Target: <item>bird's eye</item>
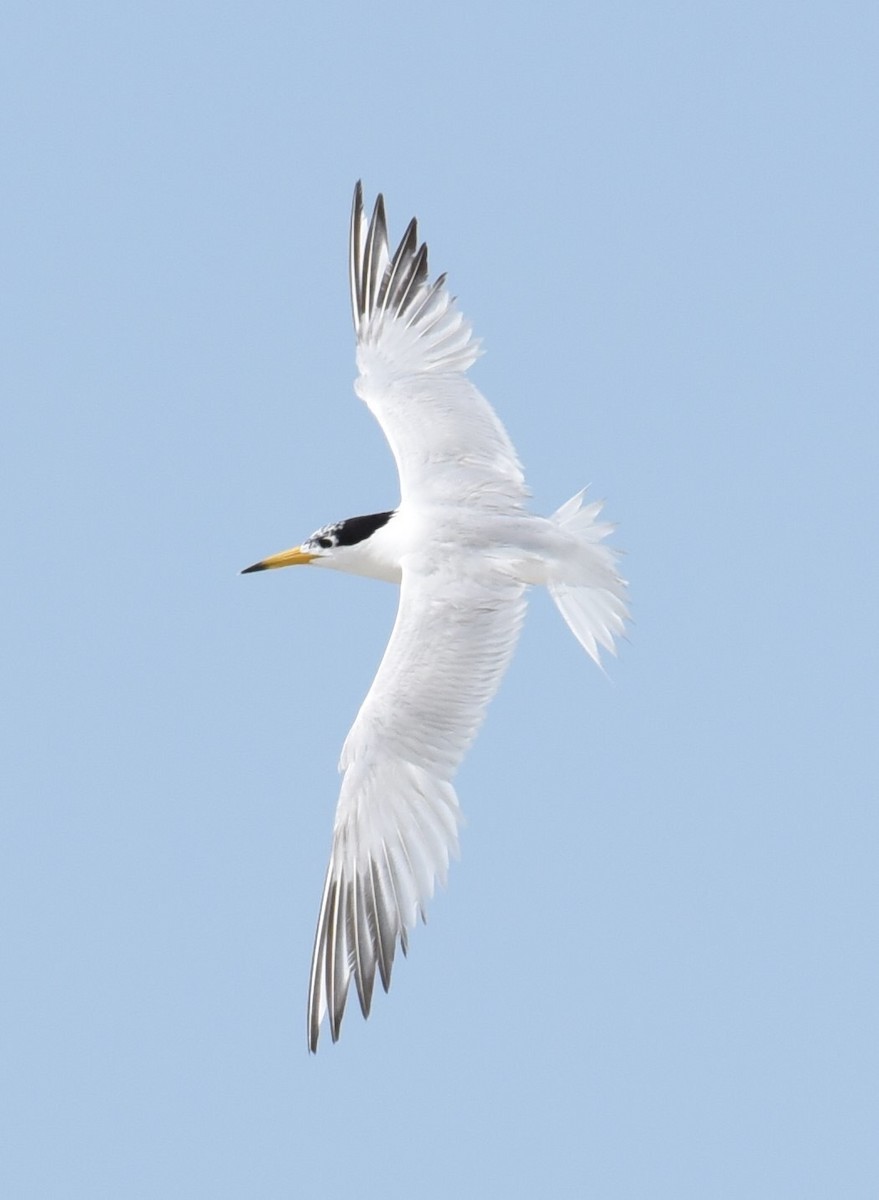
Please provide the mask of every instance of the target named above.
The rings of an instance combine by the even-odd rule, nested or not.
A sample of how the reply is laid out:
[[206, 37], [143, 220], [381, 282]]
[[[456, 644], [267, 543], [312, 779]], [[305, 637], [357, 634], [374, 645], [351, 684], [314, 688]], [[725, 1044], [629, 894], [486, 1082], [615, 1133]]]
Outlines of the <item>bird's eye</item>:
[[328, 549], [332, 547], [333, 543], [331, 539], [327, 537], [322, 537], [318, 539], [318, 546], [324, 549]]

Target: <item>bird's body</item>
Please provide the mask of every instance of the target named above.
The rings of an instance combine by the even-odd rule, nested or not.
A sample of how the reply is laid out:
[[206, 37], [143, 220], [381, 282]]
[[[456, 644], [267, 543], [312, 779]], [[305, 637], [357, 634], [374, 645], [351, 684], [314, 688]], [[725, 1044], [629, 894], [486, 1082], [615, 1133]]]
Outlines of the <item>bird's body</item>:
[[597, 662], [600, 646], [612, 651], [627, 614], [614, 552], [602, 542], [611, 528], [597, 520], [601, 504], [583, 505], [581, 492], [548, 519], [529, 513], [522, 469], [507, 434], [490, 405], [465, 376], [479, 349], [441, 278], [428, 282], [426, 245], [418, 246], [414, 220], [393, 257], [389, 252], [382, 196], [367, 223], [358, 183], [352, 215], [350, 251], [352, 308], [358, 337], [356, 390], [381, 423], [397, 462], [402, 498], [395, 510], [349, 519], [316, 531], [303, 545], [256, 563], [249, 571], [308, 562], [401, 585], [396, 624], [379, 670], [343, 747], [340, 763], [343, 779], [313, 956], [308, 1009], [308, 1046], [315, 1051], [324, 1013], [336, 1041], [352, 978], [365, 1016], [369, 1013], [376, 971], [387, 991], [397, 943], [403, 947], [456, 849], [459, 808], [451, 780], [477, 730], [513, 652], [530, 586], [546, 585], [576, 637]]

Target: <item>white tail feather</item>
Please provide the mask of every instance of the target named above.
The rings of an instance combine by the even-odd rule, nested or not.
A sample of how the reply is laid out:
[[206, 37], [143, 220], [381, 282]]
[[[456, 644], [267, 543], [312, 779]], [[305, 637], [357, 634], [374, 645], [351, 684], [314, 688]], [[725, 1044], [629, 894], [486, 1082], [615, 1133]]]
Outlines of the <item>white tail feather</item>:
[[628, 613], [625, 601], [626, 582], [620, 577], [617, 568], [619, 553], [602, 542], [615, 527], [598, 519], [603, 503], [595, 501], [583, 507], [585, 488], [560, 507], [551, 519], [575, 540], [574, 551], [557, 578], [548, 580], [548, 589], [570, 629], [589, 655], [600, 666], [600, 647], [615, 655], [615, 639], [623, 634]]

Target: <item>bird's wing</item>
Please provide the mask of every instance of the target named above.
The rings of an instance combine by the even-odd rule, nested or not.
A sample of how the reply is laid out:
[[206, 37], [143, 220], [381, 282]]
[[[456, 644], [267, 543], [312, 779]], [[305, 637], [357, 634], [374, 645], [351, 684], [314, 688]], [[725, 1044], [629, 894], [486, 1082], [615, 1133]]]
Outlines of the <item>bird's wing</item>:
[[406, 952], [408, 936], [433, 893], [437, 879], [444, 881], [451, 853], [457, 851], [458, 802], [450, 781], [479, 726], [511, 656], [525, 610], [524, 586], [475, 562], [469, 575], [465, 559], [427, 572], [422, 564], [404, 563], [399, 606], [393, 632], [377, 674], [344, 745], [340, 765], [344, 775], [335, 819], [332, 850], [317, 926], [308, 1001], [308, 1046], [315, 1051], [321, 1022], [327, 1012], [332, 1039], [337, 1039], [352, 975], [364, 1016], [368, 1016], [377, 968], [386, 991], [398, 940]]
[[520, 504], [526, 495], [522, 470], [513, 446], [494, 410], [464, 374], [479, 354], [478, 342], [445, 285], [445, 275], [430, 283], [426, 243], [419, 245], [414, 217], [393, 256], [389, 253], [384, 201], [379, 194], [371, 220], [364, 215], [361, 183], [356, 184], [351, 220], [349, 265], [353, 317], [357, 338], [357, 363], [360, 375], [354, 387], [381, 425], [398, 465], [402, 501], [454, 503], [493, 507]]

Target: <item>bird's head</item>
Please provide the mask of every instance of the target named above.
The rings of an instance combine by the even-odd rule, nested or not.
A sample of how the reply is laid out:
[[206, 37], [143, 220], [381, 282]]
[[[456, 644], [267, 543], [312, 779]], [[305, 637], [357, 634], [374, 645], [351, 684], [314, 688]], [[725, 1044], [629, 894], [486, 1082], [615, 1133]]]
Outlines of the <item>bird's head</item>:
[[368, 576], [395, 580], [399, 580], [399, 565], [388, 561], [389, 546], [384, 545], [385, 538], [375, 535], [385, 529], [395, 510], [355, 517], [321, 527], [299, 545], [266, 558], [244, 569], [243, 574], [295, 565], [312, 564]]

